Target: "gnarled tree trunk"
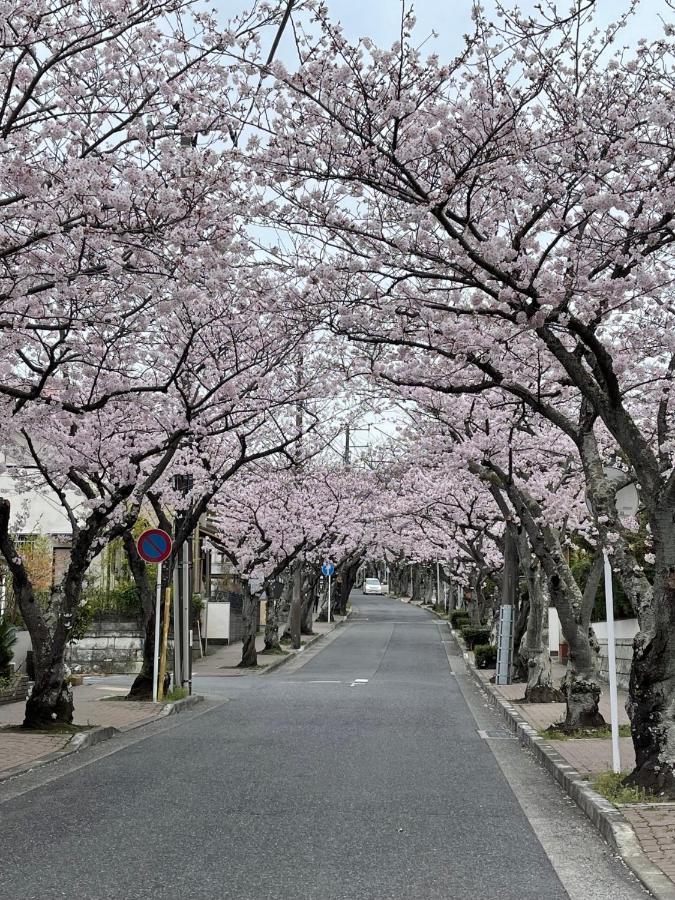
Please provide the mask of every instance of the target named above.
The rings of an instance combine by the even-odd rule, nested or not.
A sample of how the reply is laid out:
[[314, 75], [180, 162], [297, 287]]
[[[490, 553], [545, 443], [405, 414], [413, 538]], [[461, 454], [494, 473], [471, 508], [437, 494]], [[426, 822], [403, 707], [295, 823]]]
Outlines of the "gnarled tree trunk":
[[[274, 653], [279, 654], [283, 652], [279, 640], [279, 629], [280, 609], [283, 603], [282, 599], [275, 596], [277, 590], [276, 585], [266, 585], [267, 609], [264, 637], [264, 648], [262, 652], [272, 654]], [[281, 591], [286, 591], [288, 586], [285, 584]]]
[[[128, 528], [122, 536], [123, 543], [129, 566], [139, 598], [141, 607], [145, 634], [141, 669], [136, 676], [127, 697], [136, 700], [153, 700], [153, 678], [155, 643], [155, 596], [148, 577], [146, 564], [138, 554], [135, 541], [132, 533]], [[171, 579], [171, 567], [168, 561], [162, 566], [162, 596]], [[165, 694], [171, 675], [166, 675]]]
[[549, 597], [539, 561], [532, 555], [525, 531], [521, 528], [518, 532], [518, 551], [521, 567], [527, 578], [529, 606], [526, 629], [519, 647], [519, 655], [526, 679], [525, 703], [562, 702], [565, 694], [554, 686], [548, 643], [548, 619]]
[[652, 593], [642, 592], [637, 587], [631, 599], [640, 601], [638, 606], [640, 630], [634, 639], [632, 664], [630, 676], [628, 711], [631, 718], [631, 729], [636, 758], [636, 766], [627, 781], [658, 792], [675, 800], [675, 533], [673, 522], [675, 515], [675, 503], [664, 502], [652, 517], [656, 573]]
[[257, 632], [257, 608], [259, 604], [259, 596], [251, 592], [248, 579], [242, 579], [242, 658], [238, 666], [244, 668], [257, 666], [256, 636]]

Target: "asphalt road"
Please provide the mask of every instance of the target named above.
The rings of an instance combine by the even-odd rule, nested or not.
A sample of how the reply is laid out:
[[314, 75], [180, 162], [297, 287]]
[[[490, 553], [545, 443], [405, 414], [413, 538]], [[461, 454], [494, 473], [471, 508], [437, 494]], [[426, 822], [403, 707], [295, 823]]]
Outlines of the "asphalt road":
[[[426, 612], [387, 598], [354, 596], [354, 618], [294, 662], [265, 677], [215, 679], [202, 686], [212, 697], [202, 709], [102, 745], [0, 787], [0, 898], [232, 898], [236, 900], [454, 900], [558, 900], [564, 898], [631, 900], [645, 896], [581, 815], [501, 727], [464, 676], [446, 626]], [[494, 737], [481, 739], [479, 729]]]

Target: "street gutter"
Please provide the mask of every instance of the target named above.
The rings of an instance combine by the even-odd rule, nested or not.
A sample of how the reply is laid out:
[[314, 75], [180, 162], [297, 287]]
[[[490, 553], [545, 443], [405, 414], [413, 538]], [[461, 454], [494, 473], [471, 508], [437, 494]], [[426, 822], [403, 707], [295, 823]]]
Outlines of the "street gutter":
[[18, 776], [52, 763], [65, 757], [134, 730], [151, 724], [169, 716], [178, 714], [194, 707], [204, 699], [201, 695], [192, 695], [183, 699], [163, 704], [157, 715], [149, 716], [131, 725], [121, 728], [110, 726], [97, 727], [85, 732], [80, 732], [72, 736], [61, 750], [55, 751], [29, 763], [11, 768], [0, 773], [0, 784]]
[[468, 672], [521, 744], [529, 750], [587, 816], [610, 846], [614, 848], [646, 889], [658, 900], [675, 900], [675, 884], [652, 862], [641, 848], [632, 825], [615, 806], [591, 788], [589, 784], [574, 767], [521, 716], [514, 705], [499, 695], [492, 685], [481, 678], [466, 649], [460, 634], [450, 625], [449, 621], [434, 610], [428, 610], [441, 620], [447, 622], [449, 630], [461, 652]]

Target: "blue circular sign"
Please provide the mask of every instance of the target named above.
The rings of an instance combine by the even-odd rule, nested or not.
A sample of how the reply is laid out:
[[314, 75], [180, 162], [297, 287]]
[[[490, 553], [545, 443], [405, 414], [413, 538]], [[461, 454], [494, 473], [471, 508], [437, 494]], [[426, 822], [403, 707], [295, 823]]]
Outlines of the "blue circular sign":
[[147, 562], [157, 564], [162, 562], [169, 557], [172, 549], [172, 540], [169, 534], [162, 529], [154, 528], [145, 530], [140, 536], [137, 541], [137, 549], [140, 557]]
[[333, 575], [335, 570], [335, 566], [331, 563], [323, 563], [321, 571], [324, 576], [329, 577]]

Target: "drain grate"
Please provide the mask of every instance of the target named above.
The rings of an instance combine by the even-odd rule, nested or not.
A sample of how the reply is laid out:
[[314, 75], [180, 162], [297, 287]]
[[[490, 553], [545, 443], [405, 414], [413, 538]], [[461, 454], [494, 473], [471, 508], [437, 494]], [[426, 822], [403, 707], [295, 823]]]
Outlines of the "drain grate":
[[505, 728], [498, 728], [496, 729], [491, 729], [487, 730], [477, 729], [477, 733], [480, 738], [484, 740], [514, 740], [516, 736]]

